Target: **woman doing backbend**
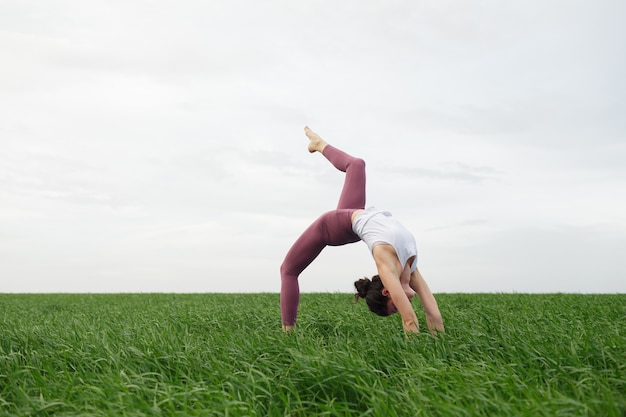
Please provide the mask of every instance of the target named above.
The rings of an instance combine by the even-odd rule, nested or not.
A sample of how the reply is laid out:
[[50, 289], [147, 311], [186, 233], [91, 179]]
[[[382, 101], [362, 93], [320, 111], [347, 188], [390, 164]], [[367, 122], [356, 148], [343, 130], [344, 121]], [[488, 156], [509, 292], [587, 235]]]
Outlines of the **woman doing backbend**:
[[365, 209], [365, 162], [330, 145], [306, 126], [305, 133], [309, 139], [308, 151], [312, 153], [319, 152], [338, 169], [346, 174], [337, 209], [325, 213], [306, 229], [289, 250], [281, 266], [281, 291], [280, 300], [283, 330], [291, 331], [296, 321], [299, 298], [298, 276], [320, 253], [327, 246], [339, 246], [364, 240], [371, 252], [379, 274], [369, 279], [365, 278], [354, 282], [357, 293], [354, 298], [364, 298], [372, 312], [382, 316], [400, 313], [404, 330], [413, 333], [419, 332], [419, 323], [411, 305], [412, 298], [417, 293], [425, 310], [427, 325], [432, 334], [444, 330], [442, 318], [436, 301], [427, 284], [417, 268], [417, 249], [413, 235], [393, 218], [391, 213], [371, 207]]

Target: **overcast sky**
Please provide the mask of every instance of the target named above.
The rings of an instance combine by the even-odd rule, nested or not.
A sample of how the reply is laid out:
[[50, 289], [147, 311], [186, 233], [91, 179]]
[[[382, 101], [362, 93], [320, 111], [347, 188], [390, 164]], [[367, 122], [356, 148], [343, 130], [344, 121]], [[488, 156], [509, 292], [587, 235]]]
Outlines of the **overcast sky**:
[[[626, 2], [621, 0], [393, 1], [352, 0], [280, 1], [0, 0], [0, 292], [279, 292], [279, 266], [292, 243], [315, 218], [336, 205], [344, 177], [320, 155], [307, 153], [303, 126], [308, 125], [335, 146], [367, 160], [368, 204], [390, 211], [416, 235], [420, 270], [435, 292], [626, 292]], [[328, 249], [300, 276], [301, 291], [351, 292], [353, 280], [376, 273], [374, 263], [364, 242]]]

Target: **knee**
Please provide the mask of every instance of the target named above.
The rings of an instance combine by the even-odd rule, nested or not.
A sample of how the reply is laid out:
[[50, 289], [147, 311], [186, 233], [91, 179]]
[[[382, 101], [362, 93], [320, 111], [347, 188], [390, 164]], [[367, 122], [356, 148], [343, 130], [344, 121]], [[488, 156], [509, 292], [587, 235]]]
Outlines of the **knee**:
[[355, 158], [351, 161], [350, 162], [350, 166], [357, 169], [365, 170], [365, 166], [366, 164], [364, 160], [360, 158]]
[[290, 263], [286, 260], [281, 264], [280, 269], [281, 280], [285, 280], [294, 279], [294, 275], [296, 280], [297, 279], [297, 275], [292, 273], [290, 270], [292, 269]]

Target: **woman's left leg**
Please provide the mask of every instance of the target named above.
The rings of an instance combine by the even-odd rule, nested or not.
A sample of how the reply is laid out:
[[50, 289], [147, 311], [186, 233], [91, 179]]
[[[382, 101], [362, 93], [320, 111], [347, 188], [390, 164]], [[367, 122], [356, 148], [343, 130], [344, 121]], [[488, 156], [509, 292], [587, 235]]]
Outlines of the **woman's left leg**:
[[299, 300], [299, 290], [298, 277], [322, 251], [327, 246], [338, 246], [356, 242], [361, 239], [352, 231], [351, 220], [352, 209], [344, 209], [327, 212], [321, 216], [305, 230], [288, 251], [280, 268], [281, 280], [281, 291], [280, 298], [282, 325], [290, 326], [295, 325]]
[[280, 268], [281, 280], [281, 285], [280, 302], [282, 322], [283, 326], [292, 326], [296, 323], [297, 312], [299, 301], [299, 287], [298, 278], [301, 272], [316, 258], [326, 245], [321, 230], [321, 217], [308, 227], [296, 241], [289, 250]]

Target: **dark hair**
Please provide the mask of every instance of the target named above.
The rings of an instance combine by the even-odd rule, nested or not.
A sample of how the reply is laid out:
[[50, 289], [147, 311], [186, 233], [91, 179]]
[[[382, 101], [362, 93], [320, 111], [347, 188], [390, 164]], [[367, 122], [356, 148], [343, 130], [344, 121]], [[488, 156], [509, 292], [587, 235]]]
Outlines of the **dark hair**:
[[384, 287], [379, 275], [374, 275], [371, 280], [367, 278], [360, 279], [354, 282], [354, 285], [357, 291], [355, 295], [355, 303], [360, 298], [364, 298], [370, 310], [374, 313], [380, 316], [389, 316], [388, 305], [389, 296], [382, 295], [382, 291]]

